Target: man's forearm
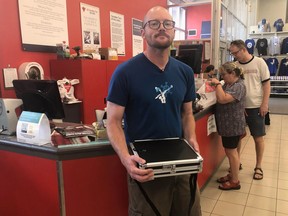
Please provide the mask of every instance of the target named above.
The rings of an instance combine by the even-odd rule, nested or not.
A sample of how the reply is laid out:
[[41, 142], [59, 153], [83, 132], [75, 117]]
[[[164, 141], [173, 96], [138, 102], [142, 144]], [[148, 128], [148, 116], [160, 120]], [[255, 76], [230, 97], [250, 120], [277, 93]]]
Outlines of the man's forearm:
[[118, 125], [111, 123], [109, 127], [107, 128], [107, 132], [109, 139], [110, 143], [122, 162], [123, 164], [123, 160], [122, 159], [129, 155], [129, 154], [124, 133], [124, 132], [121, 125], [117, 124]]
[[270, 94], [271, 92], [270, 81], [266, 81], [268, 82], [263, 83], [263, 99], [262, 104], [266, 106], [268, 106], [269, 102]]
[[196, 139], [196, 134], [195, 129], [196, 125], [195, 120], [193, 116], [188, 116], [183, 119], [183, 126], [184, 138], [188, 140], [191, 138]]

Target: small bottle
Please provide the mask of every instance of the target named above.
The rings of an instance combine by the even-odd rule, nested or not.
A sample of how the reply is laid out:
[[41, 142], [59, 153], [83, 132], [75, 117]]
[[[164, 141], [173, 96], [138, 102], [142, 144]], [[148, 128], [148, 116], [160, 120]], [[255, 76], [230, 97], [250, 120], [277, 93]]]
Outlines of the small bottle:
[[70, 50], [68, 45], [67, 44], [65, 51], [65, 58], [70, 58]]
[[67, 49], [66, 41], [63, 41], [62, 50], [63, 48], [63, 53], [62, 54], [64, 59], [66, 56], [66, 47]]

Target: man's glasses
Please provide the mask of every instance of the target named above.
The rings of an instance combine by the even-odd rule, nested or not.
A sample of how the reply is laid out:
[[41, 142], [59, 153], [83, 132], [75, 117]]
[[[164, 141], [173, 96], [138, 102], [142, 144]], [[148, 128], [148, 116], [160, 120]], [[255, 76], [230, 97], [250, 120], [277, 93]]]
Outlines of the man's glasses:
[[149, 20], [151, 21], [147, 21], [144, 25], [143, 28], [143, 30], [148, 23], [148, 25], [149, 27], [154, 30], [158, 30], [159, 29], [161, 24], [162, 24], [165, 29], [168, 30], [173, 29], [175, 26], [175, 22], [171, 20], [165, 20], [162, 22], [161, 22], [158, 20]]
[[238, 54], [241, 50], [240, 48], [239, 50], [234, 52], [230, 52], [230, 54], [234, 56]]

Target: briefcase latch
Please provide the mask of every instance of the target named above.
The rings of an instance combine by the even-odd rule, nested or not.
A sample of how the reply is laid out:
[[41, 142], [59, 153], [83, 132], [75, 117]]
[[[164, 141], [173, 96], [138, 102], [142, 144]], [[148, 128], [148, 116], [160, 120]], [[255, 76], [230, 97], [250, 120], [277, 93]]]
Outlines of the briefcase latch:
[[173, 165], [163, 165], [163, 169], [162, 167], [163, 171], [166, 171], [172, 173], [176, 173], [176, 165], [175, 164]]

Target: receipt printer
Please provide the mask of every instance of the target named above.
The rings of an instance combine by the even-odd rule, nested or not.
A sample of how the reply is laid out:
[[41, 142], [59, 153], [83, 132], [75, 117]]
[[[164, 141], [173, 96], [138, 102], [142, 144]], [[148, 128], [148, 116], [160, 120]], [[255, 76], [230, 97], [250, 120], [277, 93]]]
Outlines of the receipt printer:
[[12, 135], [16, 132], [16, 128], [18, 120], [18, 118], [16, 112], [16, 108], [23, 104], [21, 99], [16, 99], [0, 98], [0, 134], [11, 135]]

